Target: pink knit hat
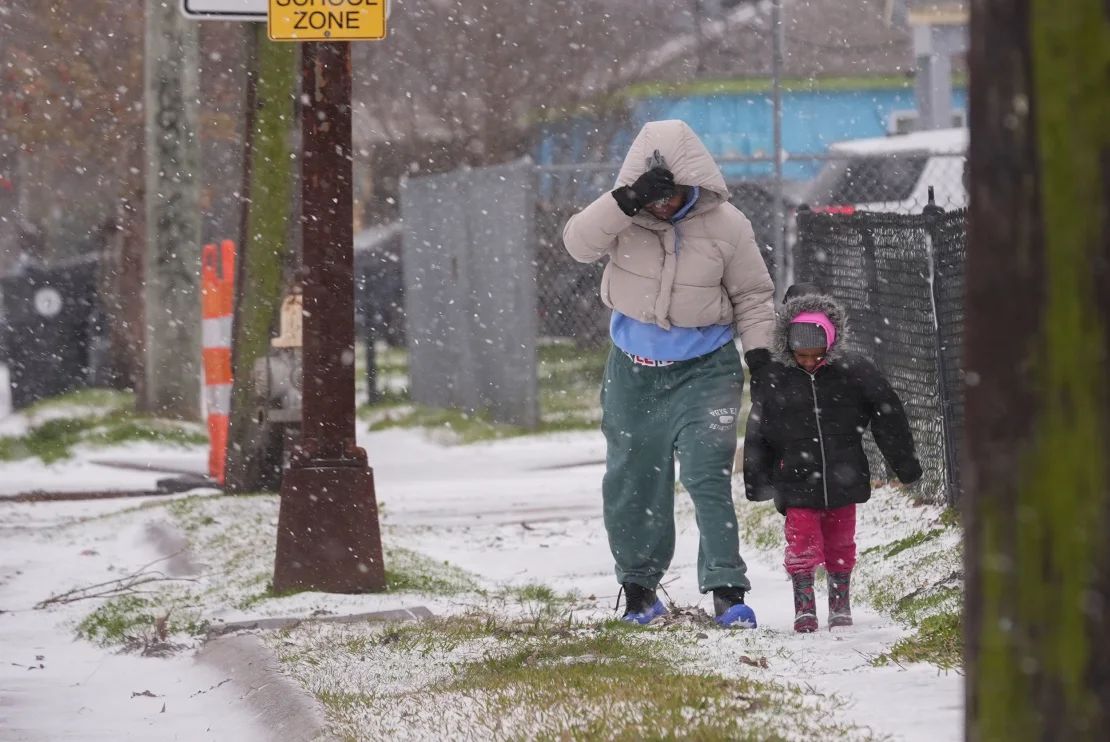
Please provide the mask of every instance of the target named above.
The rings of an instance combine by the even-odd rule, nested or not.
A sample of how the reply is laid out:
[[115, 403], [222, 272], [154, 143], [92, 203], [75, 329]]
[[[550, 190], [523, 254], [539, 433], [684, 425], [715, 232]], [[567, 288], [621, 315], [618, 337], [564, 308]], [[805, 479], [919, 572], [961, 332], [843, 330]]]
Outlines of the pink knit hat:
[[820, 327], [824, 331], [824, 335], [826, 340], [825, 347], [831, 349], [836, 341], [836, 330], [834, 325], [826, 314], [822, 312], [802, 312], [795, 316], [791, 321], [791, 325], [798, 324], [814, 324]]

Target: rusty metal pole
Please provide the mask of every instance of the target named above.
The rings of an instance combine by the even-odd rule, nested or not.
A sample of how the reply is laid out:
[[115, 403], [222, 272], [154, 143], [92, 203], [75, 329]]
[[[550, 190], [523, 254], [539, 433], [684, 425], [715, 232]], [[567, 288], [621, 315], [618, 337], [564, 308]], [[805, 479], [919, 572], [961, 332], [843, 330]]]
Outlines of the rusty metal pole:
[[308, 42], [303, 45], [302, 82], [303, 361], [303, 406], [302, 439], [283, 478], [273, 585], [275, 592], [302, 590], [351, 593], [384, 590], [385, 580], [373, 477], [365, 452], [355, 444], [353, 225], [351, 141], [351, 68], [349, 44], [340, 42]]

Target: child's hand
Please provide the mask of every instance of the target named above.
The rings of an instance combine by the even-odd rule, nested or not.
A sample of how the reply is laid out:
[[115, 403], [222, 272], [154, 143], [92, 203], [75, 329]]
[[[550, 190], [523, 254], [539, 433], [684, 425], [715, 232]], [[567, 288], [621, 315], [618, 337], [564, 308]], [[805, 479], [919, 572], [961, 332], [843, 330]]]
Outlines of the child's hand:
[[906, 496], [916, 502], [929, 501], [934, 501], [929, 487], [925, 483], [925, 479], [921, 477], [907, 484], [895, 481], [890, 484], [899, 490]]

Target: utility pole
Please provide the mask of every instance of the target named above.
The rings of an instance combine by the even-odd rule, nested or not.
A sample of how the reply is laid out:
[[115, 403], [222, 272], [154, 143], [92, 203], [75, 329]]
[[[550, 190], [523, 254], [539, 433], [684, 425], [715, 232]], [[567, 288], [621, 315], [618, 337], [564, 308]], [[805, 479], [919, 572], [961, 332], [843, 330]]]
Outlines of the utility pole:
[[355, 443], [353, 228], [351, 133], [351, 73], [349, 44], [331, 41], [306, 41], [302, 50], [302, 88], [303, 364], [303, 402], [302, 439], [282, 480], [274, 586], [275, 591], [312, 590], [331, 592], [360, 592], [384, 590], [385, 579], [373, 477], [365, 451]]
[[786, 255], [785, 242], [783, 178], [782, 111], [782, 87], [784, 30], [782, 18], [782, 0], [772, 0], [772, 88], [774, 169], [772, 223], [776, 272], [775, 280], [777, 296], [781, 296], [790, 280], [792, 269], [792, 259]]
[[702, 27], [703, 9], [703, 0], [692, 0], [693, 6], [692, 12], [693, 18], [693, 29], [695, 37], [695, 51], [696, 57], [695, 78], [699, 80], [705, 71], [704, 48], [704, 36]]
[[196, 28], [179, 13], [176, 4], [162, 0], [146, 0], [145, 101], [147, 170], [145, 191], [147, 248], [145, 266], [145, 376], [143, 409], [158, 415], [182, 419], [199, 420], [201, 376], [201, 327], [199, 281], [201, 236], [196, 177], [199, 162], [196, 103], [198, 97], [199, 73]]
[[1105, 380], [1110, 361], [1110, 55], [1110, 11], [1104, 0], [981, 0], [971, 4], [970, 119], [971, 206], [967, 280], [965, 481], [966, 655], [966, 738], [971, 742], [1104, 739], [1110, 726], [1110, 475], [1110, 391]]

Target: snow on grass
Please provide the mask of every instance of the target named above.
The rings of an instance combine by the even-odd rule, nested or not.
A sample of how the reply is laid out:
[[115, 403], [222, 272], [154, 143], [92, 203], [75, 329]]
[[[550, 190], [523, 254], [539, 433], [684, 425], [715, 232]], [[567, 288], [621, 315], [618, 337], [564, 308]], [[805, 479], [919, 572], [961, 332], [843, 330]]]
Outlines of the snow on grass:
[[132, 402], [132, 396], [126, 393], [102, 389], [87, 389], [40, 401], [18, 412], [9, 412], [0, 418], [0, 436], [19, 436], [25, 434], [30, 427], [58, 419], [93, 416], [106, 414], [127, 408]]
[[[209, 495], [148, 500], [122, 511], [101, 503], [0, 504], [6, 522], [43, 559], [37, 575], [47, 575], [45, 564], [67, 565], [47, 581], [52, 594], [134, 574], [145, 565], [174, 579], [146, 585], [140, 601], [124, 595], [47, 608], [41, 615], [110, 648], [183, 654], [221, 623], [273, 616], [322, 617], [426, 606], [439, 618], [411, 625], [305, 623], [267, 636], [285, 669], [324, 705], [334, 732], [348, 739], [444, 736], [488, 738], [613, 738], [620, 734], [654, 737], [947, 740], [958, 738], [962, 699], [958, 680], [893, 650], [914, 635], [866, 603], [894, 610], [905, 595], [937, 584], [954, 557], [940, 555], [957, 533], [938, 508], [914, 507], [894, 491], [882, 490], [860, 510], [860, 589], [855, 628], [800, 636], [791, 632], [792, 602], [781, 564], [781, 517], [769, 506], [737, 501], [759, 630], [721, 630], [699, 611], [711, 607], [694, 580], [698, 537], [689, 499], [680, 492], [676, 523], [677, 550], [665, 587], [687, 620], [641, 630], [613, 623], [616, 587], [601, 514], [600, 487], [605, 442], [597, 432], [526, 436], [462, 446], [440, 446], [418, 431], [361, 432], [359, 439], [374, 465], [390, 591], [374, 595], [274, 594], [271, 590], [278, 497]], [[139, 538], [158, 545], [156, 562], [125, 544]], [[0, 583], [38, 579], [1, 573]], [[926, 605], [913, 615], [922, 622], [934, 615]]]
[[[536, 429], [494, 422], [484, 413], [433, 408], [412, 404], [407, 392], [407, 383], [402, 385], [400, 394], [388, 387], [381, 400], [361, 407], [358, 414], [371, 430], [378, 431], [397, 428], [421, 428], [434, 442], [444, 445], [464, 444], [537, 434], [595, 429], [600, 421], [598, 394], [608, 349], [581, 349], [568, 342], [547, 342], [537, 347], [537, 377], [539, 397], [540, 421]], [[379, 365], [388, 378], [407, 380], [407, 352], [392, 348]]]
[[819, 697], [762, 676], [758, 666], [736, 665], [751, 671], [720, 671], [730, 663], [720, 656], [716, 670], [692, 665], [703, 652], [698, 632], [641, 630], [616, 621], [576, 623], [554, 613], [532, 621], [509, 620], [479, 611], [402, 627], [304, 626], [269, 636], [269, 642], [290, 672], [327, 707], [332, 732], [344, 740], [364, 740], [399, 737], [418, 739], [440, 736], [491, 739], [589, 739], [686, 738], [754, 740], [874, 739], [870, 731], [838, 720], [837, 699]]
[[[191, 646], [223, 622], [278, 616], [317, 616], [413, 606], [478, 590], [477, 581], [461, 570], [387, 541], [384, 551], [388, 592], [380, 595], [330, 595], [308, 592], [277, 596], [272, 589], [279, 498], [275, 495], [234, 496], [185, 496], [165, 503], [146, 503], [142, 516], [152, 537], [165, 544], [166, 562], [176, 558], [175, 579], [157, 579], [143, 584], [141, 594], [128, 593], [106, 599], [76, 626], [78, 636], [102, 644], [138, 649], [159, 640], [182, 646]], [[142, 577], [167, 577], [161, 562], [131, 574]], [[130, 519], [132, 511], [105, 517]]]
[[[914, 504], [901, 488], [894, 486], [876, 487], [870, 502], [857, 506], [857, 531], [858, 561], [852, 576], [853, 601], [866, 603], [914, 630], [915, 636], [900, 639], [890, 650], [874, 657], [875, 663], [930, 662], [947, 671], [962, 667], [961, 615], [963, 600], [962, 532], [955, 511], [937, 505]], [[785, 545], [783, 518], [770, 503], [745, 503], [737, 508], [741, 533], [745, 542], [758, 548], [769, 558], [781, 559]], [[819, 595], [824, 595], [825, 581], [818, 578], [816, 585]]]
[[0, 426], [0, 462], [36, 458], [47, 464], [69, 458], [76, 447], [105, 448], [126, 442], [143, 441], [175, 446], [196, 446], [208, 444], [208, 436], [200, 424], [155, 419], [135, 413], [132, 394], [102, 390], [85, 390], [35, 404], [26, 411], [5, 418]]

